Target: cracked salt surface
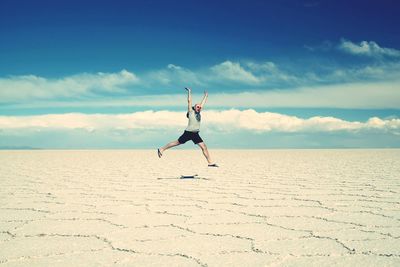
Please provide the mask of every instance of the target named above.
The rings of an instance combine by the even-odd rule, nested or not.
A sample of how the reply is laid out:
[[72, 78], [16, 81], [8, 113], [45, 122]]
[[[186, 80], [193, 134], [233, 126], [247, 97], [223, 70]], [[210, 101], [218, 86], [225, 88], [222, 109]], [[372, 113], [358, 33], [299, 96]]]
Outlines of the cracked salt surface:
[[[0, 151], [1, 168], [0, 207], [0, 266], [253, 266], [400, 266], [400, 150], [267, 150], [213, 151], [213, 156], [222, 166], [217, 169], [208, 169], [199, 151], [170, 150], [161, 160], [153, 151], [44, 151]], [[157, 179], [161, 177], [178, 177], [189, 170], [209, 179]]]

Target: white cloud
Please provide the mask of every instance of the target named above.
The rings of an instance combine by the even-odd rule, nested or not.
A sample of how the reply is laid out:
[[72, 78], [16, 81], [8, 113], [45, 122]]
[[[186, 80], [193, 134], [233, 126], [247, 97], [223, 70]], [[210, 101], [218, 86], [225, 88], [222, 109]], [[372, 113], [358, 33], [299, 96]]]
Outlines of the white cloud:
[[[211, 110], [203, 112], [203, 127], [211, 128], [220, 131], [226, 131], [249, 130], [259, 132], [309, 132], [358, 131], [373, 129], [385, 132], [400, 133], [400, 119], [393, 118], [384, 120], [376, 117], [370, 118], [367, 122], [347, 121], [332, 117], [322, 117], [318, 116], [305, 119], [300, 118], [277, 113], [265, 112], [260, 112], [250, 109], [241, 111], [234, 109], [221, 111]], [[84, 129], [88, 131], [102, 130], [157, 129], [185, 128], [187, 121], [184, 112], [164, 111], [150, 111], [137, 112], [126, 114], [86, 114], [78, 113], [56, 114], [25, 116], [0, 116], [0, 129], [21, 129], [25, 128], [48, 129]]]
[[226, 61], [222, 63], [211, 67], [211, 70], [215, 76], [213, 78], [237, 82], [239, 82], [251, 84], [256, 84], [260, 82], [260, 80], [254, 75], [249, 71], [245, 70], [239, 63], [228, 61]]
[[250, 62], [246, 62], [246, 66], [250, 68], [251, 70], [260, 71], [264, 71], [270, 73], [279, 71], [277, 65], [273, 62], [266, 62], [260, 63]]
[[182, 67], [172, 64], [168, 64], [167, 67], [169, 69], [181, 70], [182, 68]]
[[340, 68], [334, 69], [331, 73], [326, 75], [323, 77], [316, 77], [321, 81], [339, 83], [346, 83], [358, 81], [365, 84], [369, 84], [380, 83], [377, 81], [386, 81], [383, 83], [398, 83], [400, 75], [400, 62], [378, 62], [374, 64], [356, 67]]
[[379, 46], [376, 42], [372, 41], [362, 41], [358, 44], [352, 42], [347, 40], [342, 39], [341, 42], [338, 47], [341, 50], [348, 53], [356, 55], [362, 55], [372, 57], [380, 57], [384, 56], [393, 57], [400, 57], [400, 51], [392, 48], [384, 48]]
[[246, 62], [246, 66], [250, 69], [257, 78], [259, 82], [264, 84], [279, 83], [288, 83], [295, 84], [299, 83], [302, 79], [286, 72], [281, 69], [273, 62], [267, 62], [258, 63], [254, 62]]
[[59, 79], [48, 79], [34, 75], [16, 76], [11, 76], [7, 78], [0, 78], [0, 102], [16, 101], [38, 99], [67, 98], [78, 98], [82, 97], [93, 96], [98, 92], [126, 93], [126, 86], [137, 84], [139, 82], [139, 78], [134, 74], [125, 70], [123, 70], [117, 73], [105, 73], [99, 72], [95, 74], [84, 73]]
[[199, 74], [192, 71], [181, 66], [176, 65], [172, 64], [168, 64], [166, 68], [160, 70], [152, 71], [143, 74], [142, 84], [149, 87], [157, 87], [170, 85], [173, 86], [179, 84], [180, 86], [193, 84], [194, 85], [204, 85], [204, 84]]

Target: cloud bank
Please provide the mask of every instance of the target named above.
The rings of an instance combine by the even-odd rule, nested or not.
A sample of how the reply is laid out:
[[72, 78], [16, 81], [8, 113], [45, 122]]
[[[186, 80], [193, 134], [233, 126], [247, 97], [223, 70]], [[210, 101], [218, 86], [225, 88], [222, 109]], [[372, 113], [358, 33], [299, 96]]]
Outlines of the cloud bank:
[[[212, 129], [216, 131], [227, 132], [245, 130], [260, 132], [324, 132], [345, 131], [354, 132], [368, 130], [374, 130], [384, 132], [389, 132], [395, 134], [400, 134], [400, 119], [395, 118], [389, 119], [382, 119], [377, 117], [373, 117], [364, 122], [354, 121], [348, 121], [332, 117], [323, 117], [317, 116], [305, 119], [272, 112], [258, 112], [252, 109], [242, 110], [232, 109], [230, 110], [218, 111], [214, 110], [204, 111], [203, 115], [205, 127]], [[162, 129], [185, 128], [187, 121], [184, 112], [165, 111], [155, 111], [149, 110], [147, 111], [124, 114], [88, 114], [78, 113], [52, 114], [29, 116], [0, 116], [0, 129], [4, 130], [9, 129], [26, 129], [26, 128], [42, 130], [51, 129], [83, 129], [88, 131], [105, 130], [153, 129], [163, 130]]]
[[[286, 89], [266, 90], [232, 93], [210, 93], [207, 103], [208, 107], [216, 108], [220, 107], [225, 108], [275, 108], [282, 107], [286, 108], [290, 107], [303, 108], [337, 108], [360, 109], [398, 109], [400, 106], [400, 80], [396, 81], [363, 83], [352, 83], [333, 85], [306, 87], [301, 87], [294, 89]], [[186, 93], [182, 88], [180, 94], [159, 95], [112, 97], [104, 97], [95, 99], [81, 100], [33, 102], [31, 103], [11, 104], [0, 106], [0, 110], [5, 110], [11, 108], [61, 108], [65, 107], [74, 108], [131, 107], [150, 107], [150, 109], [172, 107], [186, 107]], [[193, 102], [200, 101], [203, 96], [200, 94], [193, 94]]]
[[[183, 86], [191, 86], [198, 92], [208, 88], [211, 96], [208, 104], [212, 107], [256, 108], [261, 107], [338, 108], [375, 108], [379, 109], [392, 108], [397, 109], [400, 105], [400, 62], [396, 59], [400, 57], [400, 50], [382, 47], [372, 41], [364, 41], [358, 44], [343, 39], [338, 47], [341, 51], [352, 54], [380, 58], [371, 63], [341, 66], [322, 66], [311, 68], [304, 66], [289, 66], [268, 61], [263, 62], [226, 60], [215, 65], [193, 70], [174, 64], [168, 64], [165, 68], [136, 73], [124, 69], [114, 73], [84, 73], [58, 78], [48, 78], [32, 75], [0, 77], [0, 109], [39, 107], [83, 107], [135, 106], [164, 107], [181, 105], [180, 97], [184, 96]], [[382, 60], [390, 56], [391, 60]]]

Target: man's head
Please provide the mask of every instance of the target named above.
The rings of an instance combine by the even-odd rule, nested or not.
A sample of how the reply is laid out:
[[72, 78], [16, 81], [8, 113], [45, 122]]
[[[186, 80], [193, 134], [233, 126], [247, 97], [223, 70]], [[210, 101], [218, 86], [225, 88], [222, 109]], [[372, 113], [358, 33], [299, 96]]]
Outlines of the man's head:
[[193, 107], [194, 111], [196, 112], [200, 112], [201, 110], [201, 106], [199, 104], [195, 104]]

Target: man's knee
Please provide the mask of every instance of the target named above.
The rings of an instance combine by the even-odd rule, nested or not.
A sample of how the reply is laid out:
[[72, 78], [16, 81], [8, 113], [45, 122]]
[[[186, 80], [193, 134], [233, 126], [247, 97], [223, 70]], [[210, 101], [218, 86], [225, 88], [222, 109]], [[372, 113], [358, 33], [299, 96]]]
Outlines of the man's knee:
[[202, 144], [198, 144], [199, 146], [203, 151], [207, 149], [206, 145], [203, 143]]

